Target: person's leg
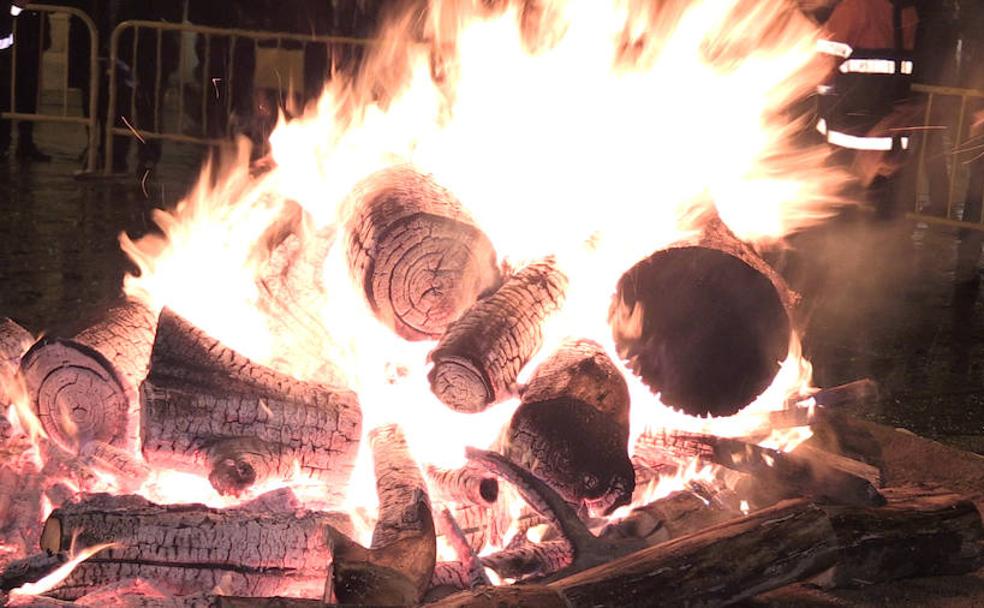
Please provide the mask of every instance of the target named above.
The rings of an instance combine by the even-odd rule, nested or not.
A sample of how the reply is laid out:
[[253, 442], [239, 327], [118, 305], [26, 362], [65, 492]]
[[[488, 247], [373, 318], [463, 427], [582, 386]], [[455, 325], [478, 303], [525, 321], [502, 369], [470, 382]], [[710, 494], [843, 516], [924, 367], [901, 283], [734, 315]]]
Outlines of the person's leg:
[[[26, 10], [19, 19], [18, 27], [16, 71], [16, 108], [18, 113], [33, 114], [37, 112], [39, 95], [41, 60], [46, 23], [44, 15]], [[39, 150], [34, 143], [34, 121], [18, 121], [18, 132], [17, 159], [24, 161], [47, 162], [52, 158]]]
[[[6, 112], [10, 110], [11, 104], [10, 95], [11, 57], [12, 53], [8, 50], [0, 50], [0, 112]], [[9, 153], [9, 148], [11, 141], [11, 124], [9, 120], [4, 119], [0, 119], [0, 160], [6, 160]]]

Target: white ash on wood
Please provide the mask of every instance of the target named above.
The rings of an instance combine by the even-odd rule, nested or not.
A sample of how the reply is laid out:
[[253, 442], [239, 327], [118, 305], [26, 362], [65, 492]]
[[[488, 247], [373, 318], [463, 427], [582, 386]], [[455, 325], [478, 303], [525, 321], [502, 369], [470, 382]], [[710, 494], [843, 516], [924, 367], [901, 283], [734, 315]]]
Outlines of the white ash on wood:
[[730, 416], [750, 403], [771, 384], [788, 352], [791, 335], [791, 316], [797, 299], [781, 278], [751, 248], [737, 239], [719, 219], [709, 220], [699, 236], [657, 252], [627, 271], [620, 279], [609, 317], [619, 354], [654, 392], [659, 392], [664, 403], [694, 415]]
[[483, 293], [493, 290], [500, 280], [494, 247], [455, 197], [431, 178], [408, 166], [397, 166], [377, 172], [356, 186], [349, 200], [352, 215], [347, 224], [348, 260], [353, 279], [359, 284], [376, 316], [399, 335], [408, 340], [438, 339]]
[[153, 352], [150, 373], [141, 388], [141, 433], [143, 454], [149, 464], [196, 472], [207, 472], [214, 487], [223, 494], [238, 494], [268, 478], [286, 479], [294, 475], [295, 467], [305, 474], [332, 484], [340, 492], [346, 485], [354, 464], [361, 427], [361, 413], [356, 395], [349, 389], [309, 382], [302, 382], [253, 362], [226, 347], [166, 308], [163, 312]]
[[434, 364], [429, 374], [432, 392], [445, 404], [459, 412], [479, 412], [511, 395], [520, 372], [542, 345], [542, 323], [562, 306], [568, 279], [551, 259], [526, 266], [507, 279], [500, 289], [487, 298], [478, 302], [448, 328], [430, 357]]
[[348, 516], [318, 512], [265, 512], [255, 508], [212, 509], [198, 504], [156, 505], [138, 496], [114, 496], [101, 494], [84, 497], [80, 502], [62, 505], [51, 513], [41, 534], [41, 548], [54, 553], [66, 551], [75, 543], [80, 548], [109, 542], [118, 544], [83, 563], [51, 594], [64, 599], [76, 599], [102, 585], [123, 579], [137, 577], [161, 583], [178, 594], [195, 592], [220, 586], [229, 594], [269, 596], [295, 589], [308, 589], [312, 597], [320, 596], [331, 555], [328, 545], [327, 528], [351, 531]]
[[587, 503], [593, 512], [606, 514], [630, 502], [635, 486], [635, 476], [627, 449], [629, 433], [629, 393], [624, 378], [599, 344], [588, 340], [572, 340], [564, 343], [539, 366], [522, 392], [522, 403], [514, 414], [505, 433], [503, 452], [510, 460], [528, 469], [573, 504]]
[[69, 447], [85, 441], [98, 440], [120, 447], [133, 445], [131, 413], [137, 402], [137, 390], [146, 373], [157, 324], [157, 312], [146, 304], [134, 298], [129, 298], [122, 303], [107, 310], [103, 319], [70, 338], [44, 337], [23, 356], [21, 368], [28, 392], [45, 431], [58, 443]]

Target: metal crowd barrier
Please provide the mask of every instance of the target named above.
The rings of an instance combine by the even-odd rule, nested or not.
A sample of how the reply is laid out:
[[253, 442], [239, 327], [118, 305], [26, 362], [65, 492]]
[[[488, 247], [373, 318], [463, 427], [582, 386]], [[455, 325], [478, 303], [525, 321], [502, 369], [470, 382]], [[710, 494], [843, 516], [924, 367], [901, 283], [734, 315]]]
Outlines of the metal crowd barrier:
[[[971, 135], [970, 128], [975, 111], [984, 110], [984, 90], [979, 90], [920, 84], [913, 84], [913, 92], [925, 96], [924, 122], [917, 133], [918, 145], [916, 150], [914, 183], [908, 192], [914, 195], [908, 218], [931, 224], [984, 231], [984, 207], [980, 201], [969, 201], [963, 206], [971, 166], [976, 165], [976, 171], [984, 171], [984, 131], [977, 135]], [[937, 115], [944, 114], [950, 119], [955, 108], [956, 122], [952, 124], [937, 124]], [[945, 199], [946, 205], [944, 214], [940, 200], [933, 200], [934, 189], [938, 199]], [[938, 111], [943, 104], [949, 105], [942, 114]], [[921, 206], [921, 202], [928, 199], [928, 205]]]
[[[126, 64], [132, 69], [130, 82], [121, 82], [120, 69], [111, 69], [109, 74], [108, 117], [120, 116], [121, 86], [128, 86], [129, 116], [137, 119], [122, 124], [108, 124], [105, 134], [105, 156], [104, 171], [111, 172], [115, 137], [121, 136], [134, 138], [144, 142], [155, 140], [207, 145], [215, 145], [226, 141], [236, 133], [227, 125], [209, 125], [210, 95], [219, 101], [219, 85], [225, 90], [224, 117], [232, 116], [237, 75], [237, 50], [240, 44], [248, 44], [255, 58], [259, 48], [286, 50], [292, 45], [304, 49], [311, 44], [325, 44], [327, 49], [337, 49], [341, 45], [364, 46], [371, 44], [370, 40], [348, 37], [224, 28], [158, 21], [130, 20], [119, 24], [112, 33], [110, 41], [110, 66], [120, 66]], [[177, 83], [171, 88], [177, 92], [177, 123], [169, 130], [163, 115], [163, 91], [167, 91], [169, 78], [162, 72], [164, 61], [164, 38], [169, 35], [178, 38]], [[189, 129], [194, 126], [186, 115], [186, 91], [191, 91], [192, 82], [185, 77], [190, 65], [182, 38], [185, 33], [197, 36], [196, 45], [202, 45], [198, 80], [199, 98], [194, 100], [198, 121], [198, 129]], [[154, 71], [152, 83], [140, 82], [140, 69], [138, 65], [141, 44], [146, 44], [148, 37], [141, 35], [150, 31], [154, 48]], [[141, 121], [137, 105], [138, 95], [150, 93], [144, 87], [153, 87], [153, 105], [150, 121]], [[212, 50], [219, 43], [224, 50], [223, 83], [213, 82]], [[124, 35], [129, 33], [127, 41], [124, 45]]]
[[[9, 98], [11, 111], [0, 113], [0, 118], [11, 120], [38, 122], [53, 122], [84, 125], [88, 131], [88, 145], [86, 166], [88, 171], [94, 171], [97, 165], [99, 136], [98, 115], [91, 111], [89, 118], [83, 115], [80, 108], [78, 113], [69, 112], [69, 63], [67, 59], [62, 89], [61, 113], [45, 114], [41, 104], [41, 94], [44, 87], [43, 74], [38, 75], [38, 89], [35, 93], [38, 101], [35, 112], [31, 113], [16, 112], [17, 55], [19, 46], [17, 43], [19, 19], [14, 19], [14, 44], [12, 48]], [[90, 70], [89, 77], [89, 108], [98, 108], [99, 84], [98, 53], [99, 43], [97, 30], [94, 22], [86, 13], [76, 8], [32, 3], [25, 11], [54, 14], [66, 14], [71, 19], [77, 19], [88, 29]], [[69, 28], [65, 28], [65, 37], [66, 59], [69, 54]], [[43, 44], [39, 44], [39, 69], [42, 64], [44, 51]], [[44, 20], [39, 24], [39, 37], [43, 39]]]

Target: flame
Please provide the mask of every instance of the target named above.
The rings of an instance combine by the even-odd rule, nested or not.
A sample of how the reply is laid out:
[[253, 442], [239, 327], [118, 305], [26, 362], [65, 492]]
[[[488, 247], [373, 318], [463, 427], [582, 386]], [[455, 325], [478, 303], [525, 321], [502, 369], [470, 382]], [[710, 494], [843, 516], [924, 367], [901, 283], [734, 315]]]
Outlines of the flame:
[[[240, 143], [233, 161], [209, 165], [190, 194], [172, 211], [155, 214], [160, 233], [134, 240], [121, 235], [121, 246], [140, 269], [124, 283], [127, 292], [174, 311], [249, 358], [304, 379], [317, 365], [303, 349], [289, 348], [297, 338], [277, 331], [258, 281], [269, 252], [265, 237], [300, 206], [305, 214], [301, 236], [326, 229], [341, 232], [352, 211], [347, 199], [354, 185], [377, 170], [406, 162], [429, 174], [459, 197], [509, 266], [552, 254], [571, 281], [566, 306], [544, 328], [543, 358], [567, 337], [594, 339], [618, 360], [606, 315], [617, 279], [626, 269], [655, 250], [696, 233], [713, 210], [739, 238], [763, 247], [831, 215], [846, 176], [824, 166], [826, 148], [804, 146], [795, 139], [804, 124], [791, 108], [825, 78], [827, 66], [814, 57], [818, 30], [787, 1], [717, 0], [624, 1], [554, 0], [489, 9], [483, 1], [432, 2], [422, 22], [408, 13], [392, 15], [357, 79], [334, 78], [318, 102], [297, 120], [282, 119], [270, 139], [273, 164], [262, 176], [251, 174], [247, 145]], [[340, 237], [325, 258], [322, 278], [328, 298], [314, 313], [331, 338], [320, 347], [361, 399], [364, 434], [380, 424], [399, 423], [418, 462], [445, 467], [461, 466], [464, 446], [490, 447], [518, 405], [516, 398], [473, 416], [450, 411], [429, 392], [425, 362], [432, 344], [403, 342], [376, 319], [350, 278]], [[626, 373], [632, 400], [630, 447], [641, 433], [665, 428], [743, 437], [763, 431], [763, 415], [808, 397], [812, 371], [795, 334], [773, 385], [740, 414], [724, 419], [692, 418], [665, 406], [632, 373]], [[155, 470], [139, 492], [153, 500], [229, 506], [237, 501], [217, 495], [203, 477]], [[363, 540], [371, 536], [377, 496], [365, 437], [345, 503]], [[693, 461], [637, 492], [633, 505], [654, 499], [714, 473]], [[809, 435], [808, 428], [773, 434], [762, 443], [789, 450]], [[505, 509], [514, 525], [521, 511], [519, 499], [504, 492]], [[313, 501], [318, 484], [298, 478], [288, 485], [307, 488]]]
[[10, 591], [11, 598], [34, 596], [43, 594], [55, 588], [69, 576], [78, 565], [102, 551], [119, 546], [114, 543], [105, 543], [84, 549], [80, 553], [58, 568], [38, 581], [31, 583], [27, 583]]

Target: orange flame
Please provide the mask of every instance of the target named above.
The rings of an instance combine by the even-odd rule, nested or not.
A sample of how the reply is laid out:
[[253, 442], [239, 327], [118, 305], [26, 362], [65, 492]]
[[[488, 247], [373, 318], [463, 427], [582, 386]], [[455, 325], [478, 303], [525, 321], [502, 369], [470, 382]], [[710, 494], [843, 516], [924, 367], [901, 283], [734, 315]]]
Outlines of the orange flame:
[[38, 581], [31, 583], [27, 583], [10, 591], [10, 596], [14, 598], [40, 595], [52, 590], [68, 578], [78, 565], [104, 550], [119, 546], [114, 543], [105, 543], [84, 549], [72, 559]]

